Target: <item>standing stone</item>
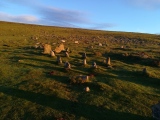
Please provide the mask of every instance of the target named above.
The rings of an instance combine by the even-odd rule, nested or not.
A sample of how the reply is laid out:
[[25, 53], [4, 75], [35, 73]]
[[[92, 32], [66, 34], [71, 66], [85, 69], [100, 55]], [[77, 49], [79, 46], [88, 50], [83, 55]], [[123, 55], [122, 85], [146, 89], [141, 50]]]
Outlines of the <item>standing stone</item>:
[[86, 59], [83, 59], [83, 65], [86, 65], [87, 64]]
[[69, 53], [67, 52], [65, 52], [65, 56], [68, 57], [69, 57]]
[[64, 63], [64, 68], [67, 69], [71, 69], [71, 66], [69, 62], [68, 61]]
[[57, 62], [58, 64], [62, 64], [62, 61], [60, 56], [57, 56]]
[[52, 52], [51, 45], [48, 44], [44, 44], [44, 50], [43, 54], [50, 54], [51, 50]]
[[66, 52], [69, 52], [69, 48], [66, 48]]
[[110, 57], [107, 57], [106, 62], [107, 66], [111, 66]]
[[55, 55], [54, 51], [51, 51], [50, 53], [51, 57], [54, 57]]
[[97, 68], [96, 62], [93, 62], [92, 67], [93, 68]]
[[82, 55], [82, 59], [86, 59], [87, 57], [85, 51]]
[[148, 68], [144, 68], [142, 72], [143, 75], [148, 76], [149, 75], [147, 69]]
[[63, 49], [64, 51], [64, 44], [62, 42], [60, 45], [55, 48], [55, 52], [58, 53], [60, 53]]

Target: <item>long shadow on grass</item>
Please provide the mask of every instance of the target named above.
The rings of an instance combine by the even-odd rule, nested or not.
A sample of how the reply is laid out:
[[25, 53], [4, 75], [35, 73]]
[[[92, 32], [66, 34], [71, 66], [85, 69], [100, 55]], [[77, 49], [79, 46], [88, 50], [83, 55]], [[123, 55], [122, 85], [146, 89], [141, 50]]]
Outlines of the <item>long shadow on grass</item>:
[[42, 66], [36, 65], [25, 63], [20, 63], [25, 65], [28, 66], [35, 68], [41, 68], [49, 71], [53, 71], [53, 70], [61, 72], [66, 72], [62, 69], [64, 68], [60, 66], [59, 67], [55, 67], [53, 64], [52, 66], [44, 65]]
[[55, 65], [50, 66], [46, 65], [42, 66], [36, 65], [25, 63], [20, 63], [25, 65], [28, 66], [35, 68], [41, 68], [47, 70], [51, 72], [52, 71], [56, 71], [55, 75], [57, 72], [62, 72], [68, 75], [69, 76], [77, 75], [82, 74], [87, 74], [88, 70], [87, 72], [88, 69], [83, 67], [77, 67], [79, 68], [75, 67], [77, 68], [73, 67], [75, 68], [71, 68], [71, 70], [68, 70], [68, 71], [64, 69], [63, 64], [55, 66]]
[[134, 63], [146, 66], [153, 66], [153, 59], [151, 58], [141, 58], [141, 57], [137, 55], [137, 56], [132, 55], [126, 56], [121, 55], [123, 54], [115, 53], [111, 53], [107, 54], [106, 56], [106, 54], [103, 56], [107, 57], [107, 56], [111, 58], [111, 60], [116, 60], [129, 64], [136, 64]]
[[[144, 75], [140, 72], [142, 71], [132, 71], [122, 70], [118, 71], [114, 70], [112, 71], [111, 72], [111, 73], [117, 75], [117, 76], [116, 78], [127, 81], [142, 85], [144, 86], [157, 88], [159, 89], [160, 79], [147, 76]], [[112, 78], [112, 76], [109, 76], [109, 78]]]
[[69, 77], [65, 76], [52, 75], [48, 75], [47, 73], [46, 77], [54, 80], [65, 84], [69, 83]]
[[2, 86], [0, 86], [0, 92], [2, 92], [9, 95], [23, 99], [39, 104], [43, 106], [49, 107], [56, 110], [65, 112], [69, 114], [72, 114], [76, 116], [76, 118], [80, 118], [81, 116], [91, 120], [128, 120], [149, 120], [152, 118], [146, 117], [145, 117], [128, 113], [117, 112], [115, 111], [102, 108], [94, 106], [95, 105], [89, 105], [84, 103], [78, 102], [76, 102], [60, 98], [59, 98], [55, 96], [50, 96], [39, 93], [29, 92], [31, 91], [26, 91], [18, 89], [11, 88]]
[[[9, 58], [12, 59], [16, 61], [21, 60], [29, 60], [39, 62], [45, 63], [49, 63], [53, 64], [54, 62], [54, 59], [52, 58], [50, 58], [50, 60], [39, 59], [31, 57], [23, 57], [19, 56], [18, 58], [18, 56], [14, 56], [14, 57]], [[53, 61], [51, 61], [52, 59]]]

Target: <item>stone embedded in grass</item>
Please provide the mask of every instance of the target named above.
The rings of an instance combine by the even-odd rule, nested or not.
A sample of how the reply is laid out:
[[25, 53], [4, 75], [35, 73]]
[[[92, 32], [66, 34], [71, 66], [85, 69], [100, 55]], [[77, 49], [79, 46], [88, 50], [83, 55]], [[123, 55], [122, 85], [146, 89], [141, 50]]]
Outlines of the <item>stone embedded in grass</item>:
[[84, 52], [82, 55], [82, 59], [86, 59], [87, 57], [86, 53]]
[[145, 59], [150, 57], [149, 56], [147, 53], [143, 52], [139, 53], [139, 55], [140, 57]]
[[77, 76], [73, 76], [70, 78], [70, 82], [73, 83], [79, 83], [77, 84], [81, 83], [80, 84], [82, 83], [89, 82], [89, 76], [85, 75], [79, 75]]
[[61, 40], [62, 44], [63, 43], [67, 42], [65, 40]]
[[153, 118], [156, 120], [160, 120], [160, 101], [156, 104], [151, 106], [152, 114]]
[[121, 46], [121, 49], [124, 49], [124, 46]]
[[18, 60], [18, 62], [24, 62], [24, 60]]
[[57, 62], [58, 64], [62, 64], [62, 60], [60, 56], [57, 56]]
[[102, 43], [99, 43], [99, 46], [102, 46]]
[[79, 44], [79, 41], [76, 41], [73, 43], [78, 44]]
[[90, 92], [90, 88], [88, 87], [86, 87], [84, 88], [85, 92]]

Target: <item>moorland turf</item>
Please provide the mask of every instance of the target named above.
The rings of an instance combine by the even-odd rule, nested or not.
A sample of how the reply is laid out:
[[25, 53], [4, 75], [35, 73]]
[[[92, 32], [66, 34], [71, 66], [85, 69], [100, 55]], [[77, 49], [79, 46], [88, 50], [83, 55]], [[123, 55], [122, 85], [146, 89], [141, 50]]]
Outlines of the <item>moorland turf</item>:
[[[5, 22], [0, 22], [0, 104], [0, 120], [55, 120], [59, 119], [72, 120], [152, 120], [151, 106], [160, 100], [160, 35], [149, 34], [121, 32], [90, 30], [71, 28], [54, 27]], [[63, 64], [56, 64], [56, 57], [52, 57], [42, 54], [43, 49], [38, 48], [34, 48], [35, 44], [42, 43], [47, 43], [51, 45], [53, 50], [61, 43], [61, 40], [65, 40], [64, 46], [70, 49], [69, 57], [65, 57], [63, 53], [56, 53], [56, 55], [60, 55], [63, 62], [68, 61], [71, 65], [71, 70], [65, 70]], [[79, 75], [90, 75], [89, 80], [91, 81], [81, 84], [70, 84], [70, 77]], [[81, 56], [82, 52], [86, 52], [87, 58], [87, 65], [83, 66], [83, 60]], [[103, 62], [107, 57], [111, 57], [111, 63], [112, 67], [108, 67]], [[97, 65], [97, 69], [92, 69], [91, 66], [94, 61]], [[85, 92], [84, 88], [88, 86], [90, 88], [90, 92]], [[142, 71], [145, 67], [148, 73], [145, 76]], [[74, 41], [79, 41], [79, 44], [75, 44]], [[102, 46], [98, 45], [102, 42]]]

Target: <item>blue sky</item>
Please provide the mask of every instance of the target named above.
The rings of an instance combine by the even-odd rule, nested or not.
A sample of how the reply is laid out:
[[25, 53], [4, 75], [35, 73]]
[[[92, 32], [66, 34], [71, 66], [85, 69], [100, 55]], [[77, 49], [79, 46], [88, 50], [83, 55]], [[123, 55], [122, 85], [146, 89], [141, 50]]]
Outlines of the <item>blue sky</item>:
[[72, 0], [0, 0], [0, 21], [7, 21], [25, 23], [37, 24], [44, 25], [55, 26], [68, 27], [72, 27], [90, 29], [104, 30], [115, 31], [138, 32], [144, 33], [159, 34], [160, 32], [160, 0], [82, 0], [78, 1]]

